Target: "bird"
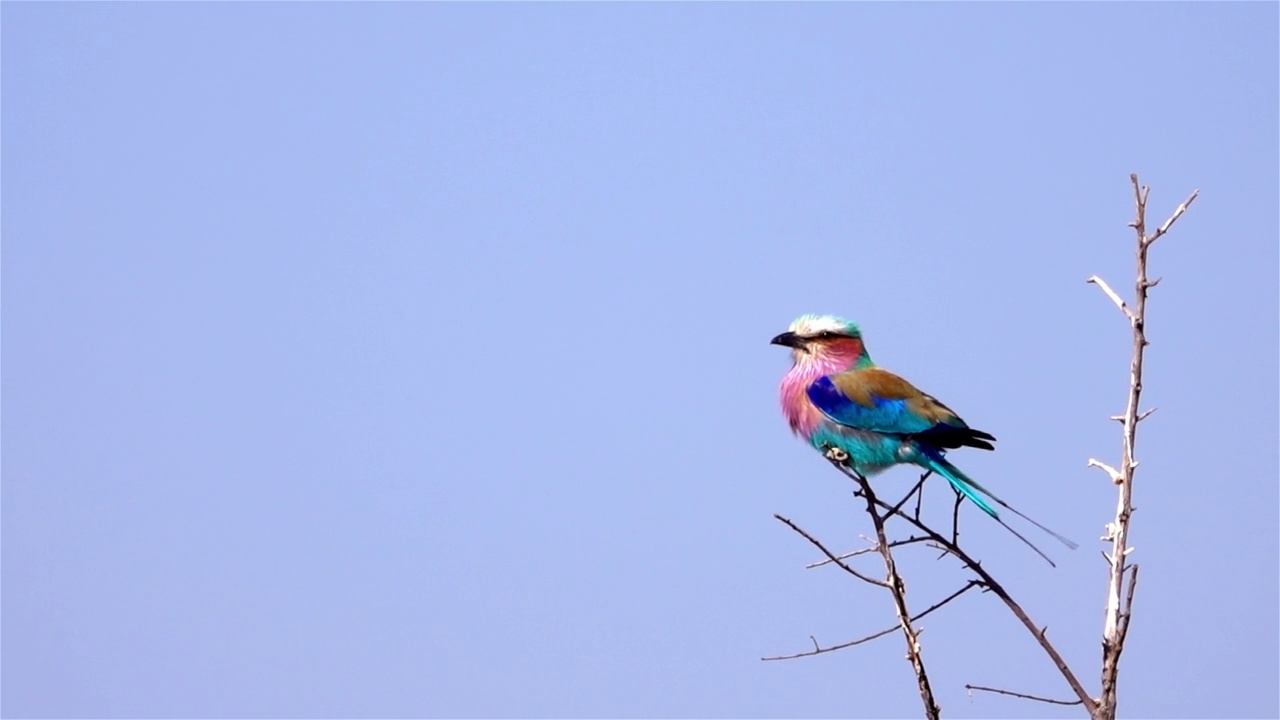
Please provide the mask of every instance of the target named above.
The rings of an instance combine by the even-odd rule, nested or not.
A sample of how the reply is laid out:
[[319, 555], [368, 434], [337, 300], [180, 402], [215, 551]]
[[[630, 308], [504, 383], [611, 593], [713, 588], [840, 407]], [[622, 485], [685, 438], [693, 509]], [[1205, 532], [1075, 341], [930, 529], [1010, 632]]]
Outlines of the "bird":
[[993, 503], [1018, 515], [1074, 550], [1077, 544], [1020, 512], [957, 468], [945, 456], [947, 451], [967, 447], [994, 451], [995, 436], [970, 427], [959, 415], [934, 397], [923, 392], [898, 375], [875, 365], [867, 350], [858, 325], [837, 315], [805, 314], [793, 321], [787, 331], [775, 336], [770, 343], [790, 348], [793, 364], [780, 383], [779, 394], [784, 415], [793, 433], [866, 478], [896, 465], [915, 465], [944, 477], [953, 488], [1053, 565], [1051, 558], [1002, 520]]

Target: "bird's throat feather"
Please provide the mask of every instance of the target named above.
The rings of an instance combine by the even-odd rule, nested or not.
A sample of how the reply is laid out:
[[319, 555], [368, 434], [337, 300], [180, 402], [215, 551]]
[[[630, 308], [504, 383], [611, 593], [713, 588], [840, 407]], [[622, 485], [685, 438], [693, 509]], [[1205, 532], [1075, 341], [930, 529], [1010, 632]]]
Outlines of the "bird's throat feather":
[[814, 352], [796, 352], [794, 365], [784, 377], [780, 387], [780, 398], [784, 413], [793, 432], [807, 439], [812, 437], [814, 431], [826, 416], [810, 400], [807, 393], [809, 386], [821, 377], [843, 372], [861, 364], [871, 362], [864, 353], [861, 340], [851, 339], [837, 343], [833, 343]]

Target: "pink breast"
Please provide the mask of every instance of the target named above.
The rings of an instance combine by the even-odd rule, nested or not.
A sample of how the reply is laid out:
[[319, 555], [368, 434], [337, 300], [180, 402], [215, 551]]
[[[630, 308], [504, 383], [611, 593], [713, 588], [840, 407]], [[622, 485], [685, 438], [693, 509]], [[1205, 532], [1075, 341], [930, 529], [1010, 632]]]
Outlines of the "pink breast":
[[784, 414], [793, 432], [808, 439], [823, 418], [821, 411], [817, 409], [809, 399], [806, 391], [809, 385], [818, 378], [838, 370], [823, 362], [810, 360], [796, 363], [784, 377], [780, 386], [780, 398]]

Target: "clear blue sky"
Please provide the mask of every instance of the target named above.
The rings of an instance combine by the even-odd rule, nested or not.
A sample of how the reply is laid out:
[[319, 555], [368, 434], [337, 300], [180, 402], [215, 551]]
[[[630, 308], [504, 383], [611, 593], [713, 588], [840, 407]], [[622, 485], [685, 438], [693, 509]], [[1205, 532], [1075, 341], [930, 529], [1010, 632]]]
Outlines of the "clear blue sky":
[[[1095, 690], [1104, 587], [1099, 538], [1116, 493], [1086, 458], [1117, 461], [1130, 339], [1122, 316], [1085, 278], [1096, 272], [1127, 293], [1132, 282], [1131, 171], [1150, 183], [1156, 220], [1198, 187], [1202, 197], [1153, 254], [1146, 402], [1160, 409], [1142, 428], [1133, 543], [1143, 574], [1122, 675], [1122, 712], [1131, 717], [1277, 717], [1277, 351], [1278, 345], [1277, 4], [195, 4], [3, 3], [3, 713], [8, 716], [917, 716], [921, 708], [899, 636], [817, 659], [763, 664], [760, 657], [851, 639], [893, 623], [888, 598], [835, 572], [803, 569], [817, 554], [770, 515], [780, 511], [842, 550], [870, 527], [845, 481], [786, 431], [775, 396], [788, 357], [767, 341], [802, 312], [836, 312], [861, 322], [873, 356], [1000, 438], [998, 453], [956, 452], [956, 464], [1082, 545], [1052, 569], [970, 509], [964, 517], [971, 548], [1006, 582]], [[1078, 711], [964, 694], [965, 682], [1067, 697], [1055, 670], [994, 598], [973, 595], [926, 620], [922, 641], [945, 714], [952, 717], [1078, 716]], [[959, 571], [922, 551], [904, 554], [911, 603], [920, 609], [953, 589]], [[884, 488], [905, 488], [915, 475], [904, 469], [877, 478]]]

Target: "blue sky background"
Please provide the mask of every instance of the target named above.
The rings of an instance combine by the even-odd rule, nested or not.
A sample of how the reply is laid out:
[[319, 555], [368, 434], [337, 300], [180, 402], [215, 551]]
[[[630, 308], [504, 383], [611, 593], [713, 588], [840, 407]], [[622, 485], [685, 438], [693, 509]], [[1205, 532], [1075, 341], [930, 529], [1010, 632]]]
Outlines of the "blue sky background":
[[[759, 658], [851, 639], [893, 624], [889, 598], [832, 570], [804, 570], [817, 553], [770, 515], [784, 513], [840, 550], [858, 547], [870, 524], [842, 478], [786, 431], [775, 396], [788, 357], [767, 342], [801, 312], [840, 312], [862, 323], [872, 355], [1000, 438], [998, 453], [956, 452], [954, 461], [1015, 504], [1083, 544], [1052, 569], [969, 507], [962, 518], [970, 547], [1009, 587], [1096, 691], [1105, 571], [1097, 538], [1114, 511], [1115, 489], [1085, 459], [1118, 460], [1130, 345], [1128, 324], [1085, 278], [1097, 272], [1127, 295], [1133, 278], [1130, 171], [1149, 183], [1156, 222], [1198, 187], [1202, 198], [1153, 252], [1146, 403], [1161, 409], [1141, 428], [1133, 542], [1143, 572], [1121, 678], [1122, 712], [1131, 717], [1276, 717], [1277, 654], [1278, 86], [1277, 4], [3, 4], [3, 714], [14, 717], [273, 716], [918, 716], [921, 709], [900, 637], [808, 660], [764, 664]], [[1069, 697], [1051, 664], [994, 597], [969, 595], [926, 620], [921, 642], [947, 717], [1077, 717], [1078, 711], [964, 693], [965, 682]], [[955, 564], [918, 550], [902, 554], [912, 606], [924, 608], [961, 582]], [[915, 475], [904, 469], [878, 477], [880, 487], [905, 489]]]

